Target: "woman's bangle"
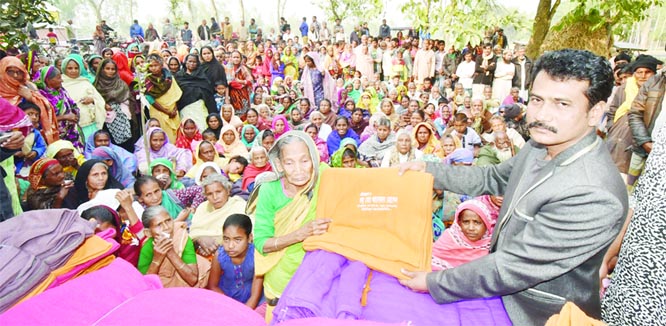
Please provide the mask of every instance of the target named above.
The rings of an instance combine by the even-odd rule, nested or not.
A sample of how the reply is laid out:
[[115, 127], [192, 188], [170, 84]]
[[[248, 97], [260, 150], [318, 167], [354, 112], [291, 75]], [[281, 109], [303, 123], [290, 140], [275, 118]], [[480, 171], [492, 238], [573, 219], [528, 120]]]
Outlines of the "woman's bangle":
[[274, 238], [274, 251], [278, 251], [277, 244], [277, 238]]
[[183, 268], [186, 264], [183, 262], [178, 268], [179, 270]]
[[151, 260], [151, 264], [154, 264], [158, 266], [161, 264], [153, 260], [152, 262]]

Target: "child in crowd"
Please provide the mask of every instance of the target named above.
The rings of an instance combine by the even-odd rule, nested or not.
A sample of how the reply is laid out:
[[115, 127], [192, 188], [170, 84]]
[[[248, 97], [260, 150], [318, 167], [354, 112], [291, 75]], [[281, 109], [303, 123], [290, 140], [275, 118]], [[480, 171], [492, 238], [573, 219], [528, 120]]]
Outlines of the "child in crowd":
[[215, 87], [216, 93], [214, 94], [214, 98], [216, 103], [216, 107], [218, 112], [221, 112], [222, 107], [225, 103], [226, 105], [226, 100], [227, 86], [225, 85], [220, 81], [216, 83]]
[[203, 140], [207, 141], [214, 145], [215, 148], [219, 156], [223, 156], [224, 152], [224, 149], [221, 144], [218, 143], [218, 138], [213, 130], [207, 129], [202, 134], [202, 136]]
[[27, 178], [32, 163], [41, 158], [45, 152], [47, 146], [45, 141], [40, 132], [40, 108], [31, 102], [24, 101], [18, 105], [29, 118], [33, 125], [33, 129], [25, 138], [24, 145], [20, 151], [16, 153], [14, 158], [17, 174]]
[[254, 267], [254, 249], [252, 233], [252, 222], [246, 214], [232, 214], [226, 220], [223, 226], [223, 235], [222, 244], [219, 248], [213, 260], [208, 281], [208, 289], [228, 296], [254, 309], [258, 306], [263, 298], [263, 276], [255, 276]]
[[240, 180], [245, 169], [249, 164], [246, 158], [239, 156], [234, 156], [229, 159], [229, 163], [223, 167], [223, 171], [233, 183], [234, 183]]

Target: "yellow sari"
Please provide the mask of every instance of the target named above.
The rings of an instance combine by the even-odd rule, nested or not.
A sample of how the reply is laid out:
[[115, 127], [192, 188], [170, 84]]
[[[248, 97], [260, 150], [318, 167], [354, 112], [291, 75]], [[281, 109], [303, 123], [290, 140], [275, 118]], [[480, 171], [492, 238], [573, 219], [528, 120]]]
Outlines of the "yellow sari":
[[[178, 113], [175, 118], [171, 118], [165, 113], [158, 110], [151, 105], [149, 105], [149, 112], [151, 117], [157, 119], [160, 123], [161, 128], [162, 128], [171, 142], [175, 143], [177, 136], [177, 131], [181, 123], [180, 115]], [[169, 110], [172, 110], [176, 108], [176, 104], [182, 95], [182, 90], [178, 85], [175, 78], [173, 78], [171, 86], [165, 94], [154, 100], [163, 107]]]

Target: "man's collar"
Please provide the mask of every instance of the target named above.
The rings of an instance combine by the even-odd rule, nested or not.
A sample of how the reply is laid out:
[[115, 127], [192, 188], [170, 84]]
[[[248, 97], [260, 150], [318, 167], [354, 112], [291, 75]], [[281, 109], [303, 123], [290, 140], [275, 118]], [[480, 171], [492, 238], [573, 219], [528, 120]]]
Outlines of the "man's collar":
[[[564, 166], [568, 165], [572, 163], [585, 154], [592, 150], [597, 144], [600, 140], [596, 133], [597, 132], [592, 131], [579, 141], [575, 144], [566, 149], [558, 154], [555, 158], [552, 159], [552, 163], [556, 166]], [[532, 141], [533, 145], [537, 145], [535, 147], [546, 151], [546, 146]]]

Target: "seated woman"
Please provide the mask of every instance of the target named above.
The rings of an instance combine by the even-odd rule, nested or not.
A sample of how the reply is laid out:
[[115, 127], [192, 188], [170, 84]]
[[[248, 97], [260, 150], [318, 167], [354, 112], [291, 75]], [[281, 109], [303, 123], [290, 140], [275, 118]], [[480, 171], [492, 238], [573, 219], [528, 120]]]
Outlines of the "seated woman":
[[386, 117], [380, 117], [377, 122], [376, 132], [373, 134], [359, 146], [358, 150], [361, 160], [367, 163], [370, 167], [379, 167], [383, 159], [391, 148], [395, 147], [396, 142], [396, 138], [395, 134], [391, 132], [391, 121]]
[[452, 268], [466, 263], [488, 254], [493, 230], [497, 219], [497, 215], [493, 216], [490, 210], [484, 202], [475, 199], [471, 199], [460, 204], [456, 211], [454, 221], [450, 228], [446, 229], [433, 246], [432, 253], [433, 254], [432, 265], [433, 270], [442, 270]]
[[444, 158], [443, 151], [439, 142], [436, 137], [434, 129], [429, 123], [425, 122], [421, 122], [414, 127], [412, 136], [413, 140], [413, 145], [418, 149], [425, 155], [431, 155], [435, 156], [439, 158]]
[[272, 125], [271, 129], [273, 133], [276, 140], [283, 134], [291, 130], [291, 128], [287, 119], [284, 115], [276, 115], [273, 119]]
[[245, 211], [246, 201], [238, 196], [230, 196], [232, 185], [228, 178], [220, 174], [211, 174], [202, 182], [202, 187], [207, 200], [198, 207], [195, 212], [190, 225], [190, 235], [196, 246], [197, 252], [203, 256], [207, 257], [215, 254], [222, 238], [222, 228], [227, 217], [233, 214], [243, 214]]
[[[38, 106], [30, 102], [25, 101], [18, 105], [21, 108], [32, 124], [32, 129], [25, 138], [24, 145], [21, 150], [14, 155], [14, 162], [16, 170], [16, 174], [24, 177], [28, 176], [31, 165], [45, 154], [47, 146], [45, 140], [40, 132], [39, 123], [40, 110]], [[12, 112], [4, 105], [12, 105], [7, 101], [0, 98], [0, 110], [7, 112]]]
[[168, 213], [178, 221], [184, 221], [191, 215], [191, 210], [181, 202], [171, 190], [167, 191], [160, 188], [160, 184], [158, 180], [151, 176], [142, 176], [135, 181], [134, 188], [135, 194], [139, 203], [145, 208], [156, 206], [161, 206], [167, 209]]
[[[257, 110], [257, 109], [252, 108], [248, 110], [246, 117], [245, 125], [251, 125], [258, 129], [259, 131], [257, 132], [265, 130], [269, 128], [269, 126], [262, 120], [264, 119], [259, 116], [259, 112]], [[264, 105], [263, 103], [262, 106]]]
[[345, 138], [340, 142], [340, 147], [331, 157], [331, 167], [340, 168], [359, 168], [368, 167], [364, 164], [368, 163], [361, 161], [358, 157], [358, 152], [355, 140], [349, 138]]
[[382, 160], [381, 167], [394, 167], [406, 162], [421, 160], [424, 154], [413, 146], [411, 137], [408, 131], [404, 130], [399, 130], [396, 139], [396, 146], [388, 150], [385, 154]]
[[222, 126], [223, 126], [221, 117], [219, 113], [211, 113], [206, 117], [207, 129], [204, 131], [210, 131], [214, 132], [217, 138], [219, 139]]
[[222, 123], [223, 127], [227, 125], [232, 125], [236, 130], [240, 130], [243, 126], [243, 122], [237, 115], [236, 117], [235, 111], [233, 106], [229, 104], [224, 104], [221, 109], [221, 113]]
[[71, 142], [64, 140], [58, 140], [47, 146], [45, 157], [49, 158], [53, 158], [59, 161], [59, 162], [62, 167], [65, 174], [65, 179], [69, 180], [73, 180], [76, 175], [79, 168], [85, 161], [84, 156], [73, 146]]
[[172, 287], [192, 287], [196, 285], [199, 279], [196, 254], [193, 243], [188, 235], [185, 223], [181, 222], [175, 222], [163, 206], [153, 206], [146, 209], [142, 216], [142, 221], [146, 229], [147, 238], [142, 245], [138, 265], [139, 271], [143, 274], [157, 274], [165, 288]]
[[99, 72], [95, 80], [94, 86], [106, 102], [106, 116], [104, 128], [110, 132], [113, 143], [129, 151], [134, 150], [133, 146], [136, 138], [132, 131], [137, 119], [132, 109], [134, 100], [131, 95], [129, 87], [121, 78], [118, 72], [118, 66], [113, 60], [105, 59], [100, 63]]
[[455, 151], [456, 149], [460, 149], [462, 146], [458, 137], [454, 135], [450, 134], [447, 134], [440, 139], [440, 141], [443, 152], [444, 157], [448, 156], [449, 155]]
[[247, 124], [242, 127], [240, 135], [241, 141], [248, 151], [250, 150], [250, 149], [253, 145], [260, 131], [256, 127], [252, 125]]
[[275, 137], [273, 133], [270, 129], [267, 130], [261, 131], [259, 135], [258, 136], [258, 140], [259, 141], [255, 142], [255, 146], [261, 146], [265, 148], [268, 153], [274, 144], [276, 138]]
[[240, 139], [238, 133], [233, 125], [228, 124], [222, 127], [221, 134], [221, 138], [218, 142], [224, 149], [224, 154], [226, 158], [230, 158], [236, 156], [248, 157], [248, 153], [247, 149]]
[[174, 145], [170, 143], [166, 134], [161, 128], [153, 127], [148, 130], [146, 134], [149, 138], [149, 148], [135, 152], [137, 159], [140, 172], [144, 174], [148, 173], [148, 159], [147, 155], [149, 155], [151, 161], [156, 159], [163, 158], [176, 161], [176, 166], [174, 170], [177, 176], [182, 178], [192, 166], [192, 157], [191, 152], [185, 149], [178, 148]]
[[76, 101], [80, 114], [78, 124], [81, 128], [83, 140], [87, 140], [95, 131], [102, 129], [106, 117], [105, 102], [103, 98], [97, 91], [90, 81], [90, 77], [86, 69], [81, 56], [73, 53], [67, 56], [63, 61], [62, 66], [62, 85], [67, 91], [72, 100]]
[[254, 274], [254, 261], [255, 249], [252, 240], [252, 223], [250, 217], [244, 214], [233, 214], [227, 218], [223, 225], [223, 231], [222, 244], [216, 253], [212, 264], [207, 289], [223, 294], [252, 308], [256, 308], [263, 296], [263, 278]]
[[[314, 141], [318, 151], [320, 159], [320, 162], [328, 162], [330, 158], [327, 145], [325, 141], [318, 136], [320, 135], [317, 125], [311, 122], [304, 130]], [[318, 112], [314, 111], [313, 114]]]
[[85, 145], [85, 149], [83, 154], [86, 159], [91, 158], [94, 150], [99, 147], [106, 147], [112, 151], [120, 160], [120, 161], [125, 168], [132, 173], [137, 172], [137, 161], [136, 157], [133, 153], [129, 152], [123, 148], [116, 145], [111, 142], [111, 136], [109, 132], [105, 130], [98, 130], [88, 138]]
[[[318, 137], [323, 140], [327, 139], [332, 130], [331, 126], [324, 122], [325, 116], [319, 111], [313, 111], [310, 116], [310, 122], [316, 126], [318, 130]], [[327, 100], [323, 101], [326, 102]]]
[[140, 243], [144, 238], [144, 228], [133, 206], [133, 197], [129, 191], [109, 190], [111, 191], [100, 191], [94, 199], [79, 206], [78, 210], [82, 218], [95, 221], [97, 226], [95, 232], [102, 232], [110, 228], [115, 229], [115, 240], [121, 245], [116, 254], [120, 258], [125, 260], [137, 267], [140, 251]]
[[206, 140], [199, 142], [195, 145], [195, 156], [196, 160], [195, 164], [188, 172], [185, 176], [194, 180], [196, 175], [199, 171], [199, 168], [204, 164], [208, 163], [212, 163], [216, 165], [220, 169], [227, 164], [227, 160], [220, 158], [213, 143], [209, 141]]
[[356, 134], [360, 136], [364, 131], [369, 124], [368, 120], [364, 119], [363, 112], [364, 114], [363, 109], [359, 108], [354, 108], [352, 111], [351, 118], [349, 121], [350, 126], [349, 126], [351, 130], [353, 130]]
[[43, 158], [36, 161], [31, 167], [29, 176], [30, 188], [26, 191], [25, 206], [25, 210], [36, 210], [43, 209], [62, 208], [64, 200], [74, 183], [65, 183], [65, 176], [63, 169], [58, 160], [50, 158]]
[[78, 151], [83, 151], [83, 140], [79, 132], [79, 126], [78, 124], [80, 112], [76, 102], [70, 97], [67, 91], [63, 87], [62, 76], [59, 70], [51, 65], [40, 69], [40, 81], [39, 85], [41, 93], [51, 104], [55, 110], [58, 123], [58, 128], [60, 135], [60, 139], [70, 141]]
[[[304, 127], [308, 124], [308, 121], [304, 119], [303, 113], [302, 113], [301, 109], [297, 108], [294, 108], [289, 110], [290, 123], [291, 129], [296, 130], [300, 130], [302, 131]], [[306, 99], [301, 99], [306, 101], [308, 100]]]
[[183, 120], [180, 126], [177, 131], [177, 137], [175, 143], [176, 147], [188, 150], [192, 153], [193, 159], [193, 164], [196, 159], [194, 159], [193, 148], [193, 143], [202, 141], [203, 139], [202, 135], [199, 129], [194, 120], [190, 118]]
[[144, 135], [140, 136], [138, 140], [136, 141], [134, 145], [134, 149], [131, 153], [136, 153], [140, 151], [143, 151], [147, 144], [148, 145], [149, 145], [148, 140], [144, 138], [144, 136], [148, 131], [151, 128], [158, 127], [156, 128], [161, 128], [161, 124], [158, 119], [153, 118], [149, 118], [146, 122], [143, 129], [144, 133]]
[[150, 174], [158, 180], [160, 184], [160, 188], [163, 190], [171, 189], [174, 190], [179, 190], [185, 188], [182, 182], [179, 181], [177, 176], [174, 171], [172, 161], [165, 158], [161, 158], [151, 161], [149, 168]]
[[272, 311], [287, 285], [299, 266], [305, 254], [302, 243], [308, 236], [325, 234], [331, 219], [314, 219], [315, 215], [320, 171], [327, 166], [319, 164], [319, 156], [313, 141], [307, 134], [294, 130], [284, 135], [276, 143], [269, 154], [275, 170], [280, 172], [282, 178], [261, 184], [256, 198], [255, 223], [255, 245], [258, 252], [255, 256], [255, 275], [264, 276], [264, 293], [267, 303], [266, 320], [271, 321]]
[[326, 139], [329, 154], [335, 153], [339, 149], [341, 140], [345, 138], [350, 138], [355, 139], [357, 146], [360, 142], [359, 136], [350, 128], [349, 120], [345, 117], [339, 116], [336, 120], [335, 130], [330, 134], [327, 140]]
[[242, 189], [251, 192], [254, 188], [254, 182], [257, 176], [262, 173], [272, 171], [272, 167], [268, 161], [268, 153], [263, 146], [255, 146], [250, 149], [250, 163], [245, 169], [243, 173], [242, 180]]
[[81, 165], [74, 181], [74, 189], [70, 190], [65, 199], [62, 205], [63, 208], [75, 209], [80, 205], [94, 198], [97, 192], [106, 189], [124, 189], [123, 185], [109, 174], [109, 168], [104, 161], [92, 159], [87, 161]]

